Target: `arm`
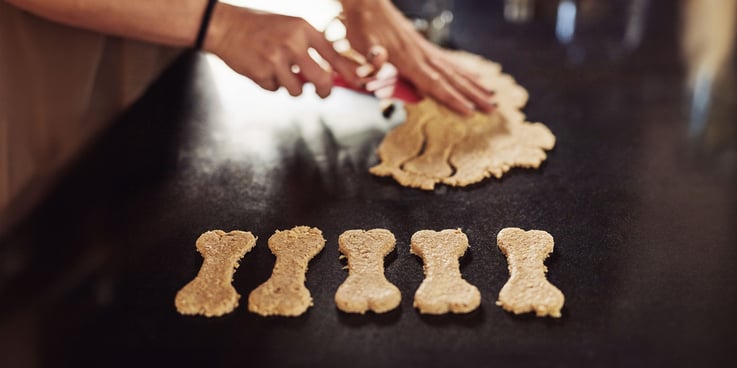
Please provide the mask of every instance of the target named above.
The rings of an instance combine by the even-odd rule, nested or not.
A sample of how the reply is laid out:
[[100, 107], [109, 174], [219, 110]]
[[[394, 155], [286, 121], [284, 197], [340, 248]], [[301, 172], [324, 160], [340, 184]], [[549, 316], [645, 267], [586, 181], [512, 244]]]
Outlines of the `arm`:
[[193, 46], [207, 0], [128, 0], [124, 1], [106, 0], [7, 0], [7, 2], [36, 15], [58, 23], [108, 34], [173, 46]]
[[[325, 97], [329, 95], [332, 84], [332, 75], [316, 64], [308, 54], [308, 48], [314, 48], [346, 80], [357, 85], [362, 82], [356, 75], [356, 65], [338, 54], [321, 33], [299, 18], [260, 12], [245, 8], [219, 3], [215, 7], [203, 48], [219, 56], [234, 70], [250, 78], [265, 89], [275, 90], [283, 85], [293, 96], [302, 93], [302, 83], [291, 70], [293, 65], [298, 65], [304, 79], [314, 84], [318, 95]], [[17, 7], [53, 21], [75, 27], [113, 35], [167, 45], [186, 47], [194, 44], [207, 0], [5, 0]]]
[[[332, 86], [332, 76], [315, 63], [306, 52], [312, 46], [347, 81], [357, 86], [366, 81], [356, 76], [356, 65], [336, 52], [323, 36], [302, 19], [260, 12], [220, 3], [215, 8], [203, 48], [218, 55], [234, 70], [250, 78], [265, 89], [274, 90], [283, 85], [293, 96], [302, 93], [302, 82], [290, 71], [293, 65], [298, 65], [304, 78], [315, 85], [318, 95], [324, 97], [328, 95]], [[413, 82], [423, 94], [431, 96], [459, 112], [468, 115], [475, 108], [484, 111], [493, 110], [492, 95], [476, 83], [472, 73], [457, 66], [445, 56], [441, 49], [427, 41], [413, 29], [411, 25], [389, 0], [342, 0], [345, 12], [348, 39], [355, 48], [370, 56], [375, 46], [382, 46], [389, 54], [382, 54], [372, 62], [379, 64], [386, 58], [396, 66], [401, 74]], [[190, 46], [194, 43], [207, 0], [6, 0], [13, 5], [50, 20], [76, 27], [114, 35], [174, 46]]]

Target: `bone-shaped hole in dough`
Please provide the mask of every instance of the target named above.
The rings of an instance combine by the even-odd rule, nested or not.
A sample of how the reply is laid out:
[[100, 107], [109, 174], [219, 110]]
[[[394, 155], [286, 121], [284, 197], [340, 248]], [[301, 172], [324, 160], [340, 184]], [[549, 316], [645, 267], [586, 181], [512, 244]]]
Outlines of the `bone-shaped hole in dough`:
[[[448, 121], [445, 117], [448, 112], [444, 109], [439, 109], [438, 115], [432, 117], [424, 126], [425, 132], [425, 147], [423, 152], [418, 156], [406, 162], [402, 167], [402, 169], [411, 173], [418, 174], [438, 179], [449, 177], [453, 174], [453, 169], [448, 161], [452, 151], [455, 147], [466, 135], [466, 124], [457, 124], [453, 121]], [[439, 114], [442, 110], [443, 114]]]
[[554, 240], [550, 234], [544, 231], [536, 230], [525, 231], [518, 228], [505, 228], [498, 233], [497, 240], [498, 246], [506, 256], [509, 266], [510, 278], [500, 291], [497, 303], [502, 308], [515, 314], [520, 314], [534, 311], [538, 317], [547, 316], [560, 317], [564, 301], [564, 296], [562, 292], [547, 280], [545, 275], [547, 271], [544, 261], [553, 250]]
[[227, 233], [220, 230], [204, 232], [196, 241], [196, 248], [204, 259], [201, 267], [196, 277], [182, 288], [175, 297], [175, 306], [179, 313], [186, 315], [193, 315], [200, 314], [207, 317], [220, 316], [230, 312], [237, 307], [240, 296], [231, 284], [233, 275], [240, 259], [256, 245], [256, 238], [250, 232], [234, 231]]
[[377, 165], [371, 168], [369, 172], [379, 176], [395, 176], [395, 179], [400, 180], [396, 176], [403, 172], [400, 167], [407, 161], [412, 159], [422, 152], [425, 140], [423, 131], [426, 123], [431, 115], [424, 112], [424, 110], [431, 109], [435, 110], [435, 107], [430, 100], [424, 100], [417, 104], [409, 104], [405, 106], [407, 114], [406, 121], [388, 132], [377, 149], [381, 162]]
[[305, 284], [306, 274], [309, 261], [324, 248], [325, 242], [320, 229], [304, 226], [300, 226], [284, 231], [277, 231], [269, 238], [269, 248], [276, 257], [276, 261], [271, 275], [269, 279], [251, 292], [249, 296], [249, 311], [265, 316], [275, 315], [284, 316], [298, 316], [302, 314], [313, 304], [311, 295]]
[[459, 258], [465, 253], [469, 245], [467, 236], [459, 229], [447, 229], [439, 232], [428, 230], [422, 230], [415, 233], [411, 239], [411, 253], [423, 258], [425, 278], [415, 294], [414, 305], [422, 314], [468, 313], [476, 309], [480, 304], [481, 299], [479, 289], [463, 279], [460, 272]]
[[339, 236], [339, 250], [347, 259], [349, 274], [345, 281], [340, 285], [335, 295], [335, 302], [337, 307], [344, 312], [364, 314], [368, 310], [378, 313], [383, 313], [395, 309], [401, 303], [401, 294], [398, 288], [387, 280], [384, 274], [384, 257], [394, 250], [396, 241], [394, 236], [390, 231], [383, 229], [366, 230], [348, 230]]

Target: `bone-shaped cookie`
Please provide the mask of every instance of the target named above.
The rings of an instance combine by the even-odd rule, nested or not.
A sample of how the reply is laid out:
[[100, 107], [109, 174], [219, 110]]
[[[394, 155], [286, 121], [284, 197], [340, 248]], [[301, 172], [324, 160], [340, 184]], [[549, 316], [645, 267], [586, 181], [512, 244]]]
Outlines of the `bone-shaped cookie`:
[[303, 226], [299, 226], [289, 230], [275, 232], [268, 241], [269, 248], [276, 257], [276, 261], [270, 278], [250, 293], [249, 298], [249, 311], [265, 316], [275, 315], [286, 316], [298, 316], [304, 313], [312, 304], [312, 298], [309, 291], [305, 285], [306, 274], [309, 261], [324, 248], [325, 242], [320, 229]]
[[447, 229], [439, 232], [428, 230], [422, 230], [415, 233], [411, 239], [411, 253], [423, 258], [425, 278], [415, 294], [414, 305], [422, 314], [467, 313], [473, 311], [480, 305], [480, 292], [475, 286], [469, 283], [461, 277], [459, 259], [465, 252], [469, 246], [467, 236], [459, 229]]
[[384, 257], [395, 248], [395, 237], [390, 231], [383, 229], [366, 230], [348, 230], [339, 236], [339, 250], [347, 259], [349, 274], [347, 278], [340, 286], [335, 295], [335, 302], [338, 308], [344, 312], [364, 314], [368, 310], [378, 313], [383, 313], [395, 309], [401, 303], [401, 294], [398, 288], [387, 280], [384, 274]]
[[564, 294], [546, 279], [547, 268], [543, 262], [553, 250], [554, 242], [553, 238], [548, 232], [537, 230], [524, 231], [518, 228], [505, 228], [498, 233], [497, 240], [498, 246], [506, 256], [509, 266], [510, 278], [500, 291], [497, 305], [508, 311], [518, 314], [534, 311], [538, 317], [547, 316], [560, 317], [564, 301]]
[[231, 284], [233, 275], [240, 259], [256, 245], [256, 238], [250, 232], [236, 231], [226, 232], [219, 230], [204, 232], [196, 241], [196, 247], [199, 253], [203, 256], [204, 260], [196, 277], [182, 288], [175, 297], [175, 306], [179, 313], [186, 315], [200, 314], [207, 317], [220, 316], [230, 312], [237, 307], [240, 296]]

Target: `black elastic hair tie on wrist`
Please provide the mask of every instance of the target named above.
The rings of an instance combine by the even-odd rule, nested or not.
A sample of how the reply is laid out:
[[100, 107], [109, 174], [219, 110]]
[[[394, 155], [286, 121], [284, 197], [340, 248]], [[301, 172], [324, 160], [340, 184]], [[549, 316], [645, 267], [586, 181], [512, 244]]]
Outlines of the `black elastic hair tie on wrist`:
[[195, 49], [200, 50], [202, 49], [204, 41], [208, 31], [209, 25], [213, 11], [215, 6], [218, 2], [218, 0], [208, 0], [208, 3], [203, 14], [203, 15], [195, 44]]

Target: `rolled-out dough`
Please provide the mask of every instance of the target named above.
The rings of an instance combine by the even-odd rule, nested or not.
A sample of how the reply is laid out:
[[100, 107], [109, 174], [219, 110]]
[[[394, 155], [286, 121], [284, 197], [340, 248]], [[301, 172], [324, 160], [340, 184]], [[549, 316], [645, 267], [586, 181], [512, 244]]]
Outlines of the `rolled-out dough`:
[[448, 51], [450, 57], [477, 74], [478, 80], [484, 87], [495, 91], [495, 98], [498, 105], [494, 112], [487, 114], [476, 112], [470, 117], [462, 117], [429, 97], [416, 104], [406, 104], [407, 120], [386, 134], [377, 151], [381, 162], [369, 170], [377, 176], [391, 176], [403, 186], [431, 190], [439, 183], [455, 186], [465, 186], [479, 182], [490, 176], [499, 178], [513, 167], [538, 168], [547, 157], [546, 151], [555, 147], [555, 137], [544, 124], [527, 122], [524, 114], [520, 110], [527, 102], [529, 93], [509, 75], [501, 73], [501, 65], [472, 54], [455, 51]]

